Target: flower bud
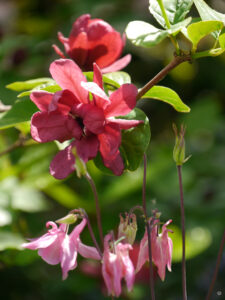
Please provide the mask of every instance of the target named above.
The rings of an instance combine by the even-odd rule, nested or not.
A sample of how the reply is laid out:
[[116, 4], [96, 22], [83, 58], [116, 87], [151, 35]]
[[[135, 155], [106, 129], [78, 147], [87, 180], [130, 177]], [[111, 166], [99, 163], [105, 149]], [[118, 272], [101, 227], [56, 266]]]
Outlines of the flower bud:
[[77, 215], [75, 214], [69, 214], [64, 217], [57, 220], [56, 223], [62, 224], [66, 224], [69, 225], [75, 223], [77, 220]]
[[118, 239], [122, 237], [125, 237], [122, 242], [124, 243], [128, 243], [132, 245], [134, 243], [136, 236], [137, 228], [136, 215], [134, 214], [128, 215], [130, 214], [125, 213], [125, 218], [122, 217], [122, 215], [120, 215], [120, 223], [118, 229]]
[[185, 158], [185, 139], [184, 141], [185, 129], [183, 125], [181, 125], [181, 127], [180, 131], [178, 134], [177, 128], [175, 124], [173, 124], [173, 128], [175, 133], [175, 144], [173, 152], [173, 158], [177, 166], [180, 166], [184, 164], [190, 157]]

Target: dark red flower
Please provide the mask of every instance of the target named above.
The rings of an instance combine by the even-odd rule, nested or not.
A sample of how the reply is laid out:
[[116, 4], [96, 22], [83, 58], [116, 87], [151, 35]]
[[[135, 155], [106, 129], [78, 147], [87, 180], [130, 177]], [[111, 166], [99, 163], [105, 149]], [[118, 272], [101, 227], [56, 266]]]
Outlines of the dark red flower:
[[[121, 130], [131, 128], [143, 122], [138, 120], [129, 120], [114, 118], [122, 115], [126, 115], [135, 107], [136, 103], [137, 88], [132, 84], [124, 84], [117, 90], [108, 96], [103, 90], [102, 75], [100, 70], [96, 64], [94, 64], [94, 82], [88, 82], [80, 69], [72, 60], [65, 59], [61, 59], [53, 62], [50, 67], [50, 73], [63, 90], [54, 94], [43, 91], [36, 91], [31, 94], [30, 98], [37, 106], [41, 111], [34, 114], [31, 121], [31, 134], [34, 139], [39, 142], [46, 142], [56, 140], [62, 142], [67, 140], [74, 139], [68, 147], [58, 153], [50, 164], [50, 173], [57, 179], [61, 179], [66, 177], [75, 170], [75, 158], [72, 152], [73, 147], [76, 147], [77, 155], [85, 162], [96, 157], [99, 150], [104, 164], [113, 171], [115, 175], [121, 175], [124, 168], [122, 157], [120, 155], [119, 149], [121, 142]], [[92, 99], [89, 98], [89, 92], [93, 94]]]
[[[72, 59], [84, 70], [88, 71], [92, 70], [95, 61], [104, 73], [117, 71], [123, 69], [131, 61], [131, 55], [129, 54], [124, 57], [119, 59], [123, 49], [125, 41], [125, 36], [121, 37], [120, 33], [114, 30], [114, 28], [104, 21], [100, 19], [91, 19], [89, 14], [84, 14], [77, 19], [74, 23], [70, 34], [68, 38], [64, 37], [61, 32], [58, 33], [58, 37], [60, 41], [64, 46], [66, 54]], [[56, 45], [52, 45], [57, 54], [63, 58], [67, 58]]]

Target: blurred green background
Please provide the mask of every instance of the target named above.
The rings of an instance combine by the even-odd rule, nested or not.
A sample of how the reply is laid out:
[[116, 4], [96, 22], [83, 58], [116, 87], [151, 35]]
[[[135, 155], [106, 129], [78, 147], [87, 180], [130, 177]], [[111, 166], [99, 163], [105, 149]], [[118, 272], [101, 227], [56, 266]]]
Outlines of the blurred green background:
[[[148, 209], [157, 208], [162, 212], [162, 221], [173, 219], [174, 260], [172, 273], [167, 272], [165, 283], [156, 278], [156, 290], [157, 300], [181, 299], [181, 247], [178, 180], [172, 154], [174, 142], [172, 123], [187, 125], [186, 143], [188, 155], [192, 154], [191, 159], [184, 165], [183, 170], [186, 216], [188, 252], [187, 271], [187, 283], [189, 299], [194, 300], [204, 299], [213, 273], [217, 253], [225, 222], [225, 87], [225, 54], [216, 58], [204, 58], [191, 64], [185, 63], [172, 72], [160, 84], [174, 89], [191, 109], [190, 114], [180, 114], [162, 102], [146, 99], [139, 104], [149, 117], [152, 131], [152, 137], [148, 153], [148, 175], [147, 189]], [[84, 299], [106, 299], [106, 294], [98, 268], [79, 259], [78, 268], [70, 273], [67, 281], [61, 281], [61, 271], [59, 266], [51, 266], [42, 261], [35, 251], [21, 250], [20, 246], [25, 237], [35, 237], [43, 234], [46, 221], [59, 219], [71, 209], [78, 207], [86, 208], [97, 234], [94, 202], [90, 188], [85, 179], [78, 179], [75, 174], [63, 181], [58, 181], [51, 177], [48, 170], [49, 164], [57, 149], [54, 143], [30, 145], [18, 148], [0, 157], [0, 265], [1, 299], [7, 300]], [[56, 37], [59, 30], [67, 37], [75, 19], [84, 13], [90, 13], [93, 17], [102, 18], [122, 33], [130, 20], [142, 20], [155, 23], [149, 13], [147, 0], [116, 0], [112, 1], [100, 0], [33, 0], [7, 1], [1, 0], [0, 6], [0, 100], [7, 105], [13, 104], [17, 94], [4, 87], [14, 81], [49, 76], [48, 70], [50, 62], [57, 58], [51, 45], [56, 44], [61, 46]], [[119, 221], [119, 213], [127, 211], [133, 206], [141, 203], [141, 195], [143, 166], [133, 173], [126, 173], [119, 178], [103, 175], [89, 162], [89, 169], [96, 183], [101, 203], [104, 233], [117, 228]], [[127, 41], [124, 53], [132, 53], [132, 62], [125, 70], [130, 74], [134, 83], [139, 87], [143, 85], [161, 69], [172, 58], [173, 49], [168, 40], [158, 46], [150, 49], [136, 48]], [[0, 130], [0, 153], [16, 142], [21, 131], [29, 134], [29, 126]], [[145, 272], [131, 293], [122, 295], [120, 299], [150, 299]], [[223, 259], [212, 299], [225, 299], [225, 256]], [[216, 9], [225, 12], [225, 4], [223, 0], [207, 1]], [[138, 237], [140, 240], [144, 232], [143, 222], [140, 216]], [[202, 41], [201, 48], [206, 47], [212, 42], [209, 36]], [[82, 240], [92, 244], [86, 229]], [[196, 16], [194, 8], [191, 15]]]

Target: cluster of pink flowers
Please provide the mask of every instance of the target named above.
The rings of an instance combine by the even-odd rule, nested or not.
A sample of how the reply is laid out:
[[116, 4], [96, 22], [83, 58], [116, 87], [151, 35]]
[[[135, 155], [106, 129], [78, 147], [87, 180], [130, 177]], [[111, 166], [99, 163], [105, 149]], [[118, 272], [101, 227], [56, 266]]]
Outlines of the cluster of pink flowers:
[[[104, 239], [104, 252], [101, 256], [95, 247], [85, 245], [81, 242], [80, 235], [86, 225], [86, 219], [83, 219], [73, 230], [70, 234], [67, 234], [68, 229], [68, 225], [62, 224], [58, 227], [55, 222], [47, 222], [45, 226], [52, 227], [48, 232], [42, 236], [22, 245], [25, 249], [38, 250], [38, 254], [48, 263], [52, 265], [61, 264], [63, 279], [66, 279], [69, 271], [75, 269], [77, 265], [76, 259], [78, 253], [85, 258], [97, 260], [101, 260], [102, 266], [102, 275], [109, 294], [117, 297], [122, 293], [121, 282], [124, 278], [129, 292], [132, 290], [135, 280], [135, 274], [140, 271], [145, 262], [149, 261], [148, 252], [148, 248], [147, 233], [145, 232], [144, 236], [140, 243], [138, 258], [136, 268], [130, 257], [129, 253], [133, 248], [131, 243], [127, 242], [127, 238], [129, 239], [131, 231], [133, 236], [132, 239], [134, 241], [136, 234], [136, 229], [131, 225], [129, 229], [130, 233], [124, 232], [124, 238], [120, 237], [118, 241], [114, 241], [112, 233], [107, 234]], [[156, 223], [151, 232], [152, 252], [152, 258], [157, 270], [159, 276], [163, 281], [165, 277], [166, 266], [171, 272], [172, 250], [172, 241], [168, 236], [168, 231], [167, 227], [171, 221], [170, 220], [162, 226], [162, 233], [158, 234], [158, 226]]]

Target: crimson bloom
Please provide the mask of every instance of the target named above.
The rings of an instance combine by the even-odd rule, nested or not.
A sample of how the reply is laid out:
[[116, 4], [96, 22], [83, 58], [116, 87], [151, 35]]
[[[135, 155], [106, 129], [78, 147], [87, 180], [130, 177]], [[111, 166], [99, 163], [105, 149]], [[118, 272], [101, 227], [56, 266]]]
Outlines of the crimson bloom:
[[108, 290], [109, 295], [112, 295], [118, 297], [121, 293], [121, 281], [123, 277], [125, 279], [128, 291], [132, 290], [135, 278], [135, 270], [132, 262], [129, 256], [129, 251], [132, 250], [132, 246], [128, 243], [124, 244], [120, 243], [114, 245], [114, 251], [110, 251], [109, 241], [112, 240], [112, 234], [107, 234], [104, 239], [104, 249], [102, 265], [102, 272], [105, 283]]
[[28, 243], [22, 244], [22, 247], [34, 250], [38, 249], [38, 253], [48, 264], [55, 265], [60, 263], [61, 265], [63, 276], [63, 280], [67, 278], [69, 271], [75, 269], [77, 265], [76, 261], [78, 252], [84, 257], [99, 260], [101, 259], [96, 248], [84, 245], [81, 241], [79, 236], [82, 231], [86, 225], [86, 219], [83, 219], [81, 223], [74, 228], [70, 235], [66, 234], [67, 229], [67, 225], [63, 224], [58, 227], [54, 222], [47, 222], [46, 225], [47, 228], [51, 226], [52, 228], [47, 231], [49, 232], [38, 238], [33, 239]]
[[[168, 220], [162, 227], [162, 232], [161, 234], [157, 234], [157, 225], [154, 226], [151, 232], [151, 241], [152, 255], [152, 259], [154, 263], [158, 270], [158, 274], [162, 281], [164, 281], [165, 277], [165, 273], [166, 267], [167, 265], [168, 270], [171, 271], [172, 251], [173, 246], [171, 238], [168, 237], [168, 231], [167, 227], [172, 221], [173, 220]], [[142, 267], [146, 261], [149, 261], [148, 246], [148, 242], [147, 231], [146, 229], [143, 239], [141, 240], [139, 254], [137, 263], [136, 272], [140, 272], [139, 271]]]
[[[143, 122], [138, 120], [128, 120], [116, 118], [115, 117], [128, 114], [136, 105], [137, 88], [132, 84], [125, 84], [108, 96], [103, 89], [102, 75], [100, 70], [96, 64], [94, 64], [94, 73], [93, 82], [88, 82], [79, 67], [72, 60], [64, 59], [60, 59], [53, 62], [50, 67], [50, 72], [52, 76], [63, 90], [54, 94], [43, 91], [36, 91], [31, 93], [30, 98], [41, 111], [34, 114], [31, 121], [31, 134], [34, 140], [41, 143], [57, 140], [61, 142], [72, 139], [74, 139], [68, 147], [58, 153], [50, 164], [50, 172], [56, 179], [61, 179], [66, 177], [75, 170], [75, 158], [72, 152], [73, 147], [76, 147], [77, 155], [85, 162], [96, 157], [99, 150], [104, 164], [113, 171], [115, 175], [121, 175], [123, 171], [124, 167], [123, 161], [120, 155], [119, 149], [121, 142], [121, 130], [131, 128]], [[89, 98], [89, 92], [94, 96]]]
[[[60, 31], [58, 35], [59, 40], [64, 46], [66, 54], [72, 59], [84, 70], [88, 71], [92, 70], [93, 62], [97, 63], [104, 73], [117, 71], [122, 69], [131, 61], [131, 55], [127, 54], [124, 58], [119, 59], [123, 49], [125, 41], [125, 36], [121, 37], [120, 33], [114, 30], [114, 28], [104, 21], [100, 19], [91, 19], [90, 14], [84, 14], [77, 19], [74, 23], [70, 34], [68, 38], [64, 37]], [[53, 47], [57, 54], [64, 58], [66, 58], [60, 49], [54, 44]]]

